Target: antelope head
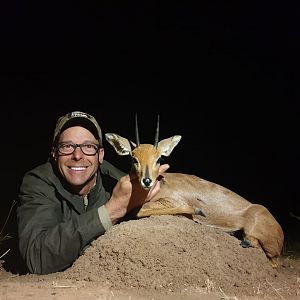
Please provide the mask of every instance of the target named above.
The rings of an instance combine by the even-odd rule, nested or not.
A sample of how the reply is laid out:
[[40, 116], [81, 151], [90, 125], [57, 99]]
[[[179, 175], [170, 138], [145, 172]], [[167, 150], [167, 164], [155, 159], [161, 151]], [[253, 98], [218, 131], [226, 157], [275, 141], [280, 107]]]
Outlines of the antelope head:
[[154, 144], [140, 144], [138, 131], [137, 116], [136, 118], [135, 126], [136, 136], [136, 143], [133, 142], [117, 134], [113, 133], [106, 133], [105, 135], [106, 139], [113, 147], [118, 154], [123, 156], [126, 155], [130, 155], [132, 158], [132, 167], [131, 171], [136, 175], [141, 185], [145, 189], [150, 189], [159, 175], [159, 169], [161, 162], [162, 157], [165, 156], [165, 157], [169, 156], [175, 147], [179, 142], [181, 138], [179, 134], [166, 139], [159, 141], [159, 118], [158, 116], [157, 126]]

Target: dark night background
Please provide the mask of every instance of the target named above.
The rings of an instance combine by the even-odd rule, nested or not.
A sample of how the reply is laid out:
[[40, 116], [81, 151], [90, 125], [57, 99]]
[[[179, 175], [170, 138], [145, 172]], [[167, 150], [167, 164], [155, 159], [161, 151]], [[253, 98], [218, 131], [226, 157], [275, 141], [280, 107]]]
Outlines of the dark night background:
[[[4, 223], [13, 200], [17, 198], [18, 188], [24, 173], [47, 159], [55, 123], [58, 117], [73, 110], [81, 110], [93, 114], [99, 122], [104, 132], [113, 132], [134, 139], [134, 113], [139, 112], [141, 142], [153, 143], [157, 114], [160, 114], [161, 125], [160, 134], [161, 139], [180, 133], [184, 137], [167, 160], [171, 165], [170, 171], [194, 174], [227, 187], [254, 203], [263, 204], [273, 213], [284, 229], [287, 242], [299, 241], [300, 220], [289, 214], [300, 216], [299, 195], [299, 87], [299, 10], [296, 4], [259, 2], [241, 3], [237, 1], [203, 1], [199, 3], [187, 1], [166, 2], [150, 1], [133, 1], [129, 3], [120, 1], [69, 1], [45, 3], [41, 1], [11, 1], [1, 4], [0, 14], [1, 42], [1, 120], [2, 194], [0, 227]], [[126, 171], [128, 167], [127, 160], [117, 156], [111, 146], [106, 143], [106, 158]], [[16, 236], [15, 209], [2, 232]]]

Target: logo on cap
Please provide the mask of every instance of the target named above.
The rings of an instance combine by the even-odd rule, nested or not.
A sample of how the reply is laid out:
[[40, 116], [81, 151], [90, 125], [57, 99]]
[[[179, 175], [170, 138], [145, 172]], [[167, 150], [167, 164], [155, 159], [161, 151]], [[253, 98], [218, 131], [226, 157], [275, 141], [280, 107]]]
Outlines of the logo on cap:
[[70, 118], [79, 117], [89, 118], [90, 117], [86, 114], [81, 112], [75, 111], [77, 112], [72, 112]]

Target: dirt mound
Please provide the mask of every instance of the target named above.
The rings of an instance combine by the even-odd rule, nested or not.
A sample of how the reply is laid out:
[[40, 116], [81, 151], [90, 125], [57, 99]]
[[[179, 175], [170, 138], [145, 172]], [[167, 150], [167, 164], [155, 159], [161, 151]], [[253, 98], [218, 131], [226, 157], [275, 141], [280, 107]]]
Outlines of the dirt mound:
[[260, 296], [269, 296], [273, 298], [296, 295], [299, 284], [294, 277], [289, 278], [288, 274], [282, 266], [279, 270], [274, 270], [263, 252], [254, 248], [242, 248], [238, 239], [216, 228], [210, 227], [180, 216], [153, 216], [148, 218], [127, 221], [114, 226], [105, 234], [99, 237], [71, 267], [60, 275], [67, 279], [94, 282], [106, 285], [114, 289], [122, 289], [131, 288], [186, 294], [198, 292], [221, 292], [227, 295]]

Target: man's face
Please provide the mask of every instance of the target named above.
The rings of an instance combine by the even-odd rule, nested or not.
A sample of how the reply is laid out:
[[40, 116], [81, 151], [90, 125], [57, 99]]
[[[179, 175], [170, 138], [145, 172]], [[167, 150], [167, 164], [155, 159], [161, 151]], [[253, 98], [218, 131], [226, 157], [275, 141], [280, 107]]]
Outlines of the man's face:
[[[87, 155], [83, 153], [79, 146], [77, 147], [73, 153], [65, 155], [60, 153], [56, 150], [53, 154], [59, 171], [64, 179], [75, 189], [79, 187], [84, 187], [84, 185], [89, 183], [91, 178], [93, 177], [97, 170], [99, 166], [103, 161], [104, 153], [104, 149], [101, 147], [95, 155]], [[62, 132], [57, 143], [89, 144], [94, 144], [98, 145], [98, 142], [90, 131], [82, 127], [78, 126], [74, 126], [67, 129]]]

